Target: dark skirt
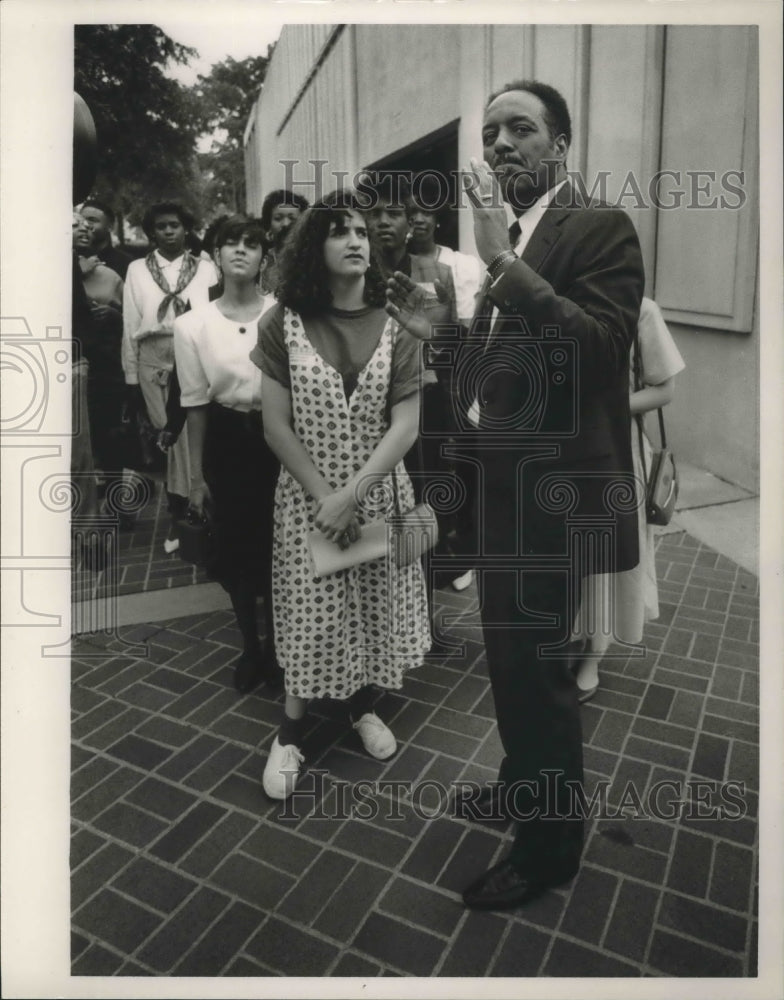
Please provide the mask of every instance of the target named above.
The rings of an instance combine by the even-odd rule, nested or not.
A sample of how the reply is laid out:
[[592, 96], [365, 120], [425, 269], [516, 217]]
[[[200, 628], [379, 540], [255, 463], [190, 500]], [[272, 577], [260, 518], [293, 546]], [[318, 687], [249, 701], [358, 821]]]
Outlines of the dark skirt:
[[255, 411], [245, 413], [233, 410], [212, 402], [209, 406], [203, 458], [204, 476], [213, 499], [214, 554], [207, 569], [209, 575], [228, 587], [242, 579], [255, 581], [258, 594], [265, 594], [268, 589], [271, 563], [274, 495], [280, 464], [264, 440], [261, 412]]

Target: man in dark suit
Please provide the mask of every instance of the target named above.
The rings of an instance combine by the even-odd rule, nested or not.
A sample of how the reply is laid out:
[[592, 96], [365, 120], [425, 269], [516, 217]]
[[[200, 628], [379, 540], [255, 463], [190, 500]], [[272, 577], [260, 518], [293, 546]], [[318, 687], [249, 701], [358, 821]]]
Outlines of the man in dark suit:
[[[463, 331], [458, 349], [452, 352], [457, 403], [469, 411], [464, 420], [466, 453], [477, 456], [478, 485], [476, 489], [477, 561], [484, 642], [504, 755], [497, 784], [457, 801], [466, 816], [498, 815], [516, 821], [510, 854], [464, 890], [464, 903], [471, 908], [499, 909], [520, 905], [548, 888], [568, 882], [578, 871], [583, 842], [582, 739], [577, 688], [569, 667], [569, 639], [582, 577], [597, 572], [615, 572], [633, 567], [638, 561], [628, 399], [629, 354], [643, 294], [644, 274], [638, 239], [626, 213], [583, 200], [565, 173], [572, 128], [567, 107], [559, 92], [536, 81], [516, 81], [488, 99], [482, 131], [485, 162], [474, 161], [468, 174], [477, 250], [488, 269], [483, 298], [470, 331]], [[431, 337], [416, 291], [397, 274], [389, 287], [390, 311], [416, 335]], [[504, 201], [518, 219], [511, 233]]]

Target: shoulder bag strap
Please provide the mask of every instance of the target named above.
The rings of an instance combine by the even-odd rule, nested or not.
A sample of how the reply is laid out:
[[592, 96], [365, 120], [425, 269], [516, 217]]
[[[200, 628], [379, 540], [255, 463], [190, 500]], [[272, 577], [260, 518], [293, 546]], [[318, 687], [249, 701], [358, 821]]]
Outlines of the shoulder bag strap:
[[[648, 470], [647, 472], [643, 435], [643, 414], [639, 412], [634, 415], [637, 427], [640, 457], [642, 466], [644, 483], [647, 491], [648, 481]], [[633, 367], [634, 389], [636, 393], [641, 390], [641, 375], [640, 371], [641, 367], [639, 334], [635, 329], [634, 343]]]

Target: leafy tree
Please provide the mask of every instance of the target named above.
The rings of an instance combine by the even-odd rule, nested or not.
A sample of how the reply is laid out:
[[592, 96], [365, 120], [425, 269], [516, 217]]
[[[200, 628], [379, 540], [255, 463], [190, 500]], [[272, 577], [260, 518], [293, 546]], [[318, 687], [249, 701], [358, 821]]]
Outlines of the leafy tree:
[[170, 197], [183, 201], [198, 214], [200, 209], [201, 182], [196, 163], [196, 139], [203, 129], [203, 118], [192, 91], [164, 74], [170, 63], [187, 64], [198, 52], [172, 40], [158, 27], [147, 24], [87, 24], [75, 26], [75, 89], [87, 103], [95, 120], [98, 143], [99, 168], [92, 195], [105, 198], [133, 223], [138, 223], [150, 202]]
[[213, 65], [208, 75], [200, 75], [193, 90], [193, 96], [198, 105], [204, 133], [213, 135], [209, 152], [199, 154], [199, 163], [204, 179], [205, 207], [210, 215], [216, 215], [223, 211], [233, 212], [244, 211], [246, 206], [243, 142], [244, 130], [253, 105], [263, 84], [274, 46], [269, 46], [265, 56], [255, 56], [238, 61], [231, 57]]

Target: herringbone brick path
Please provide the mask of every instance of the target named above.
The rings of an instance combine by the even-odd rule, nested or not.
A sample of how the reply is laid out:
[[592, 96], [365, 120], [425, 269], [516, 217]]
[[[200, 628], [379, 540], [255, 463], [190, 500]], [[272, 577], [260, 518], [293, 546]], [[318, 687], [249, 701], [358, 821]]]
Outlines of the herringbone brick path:
[[[646, 655], [609, 658], [603, 665], [601, 691], [583, 711], [587, 793], [607, 800], [605, 816], [588, 821], [584, 863], [575, 882], [513, 912], [466, 912], [458, 894], [465, 884], [506, 851], [506, 830], [456, 818], [438, 790], [457, 780], [494, 780], [500, 753], [476, 609], [476, 591], [439, 593], [439, 613], [458, 616], [450, 632], [465, 648], [411, 673], [402, 692], [383, 696], [377, 711], [393, 727], [401, 749], [385, 764], [366, 757], [339, 704], [314, 705], [306, 749], [308, 768], [287, 813], [264, 797], [260, 783], [266, 753], [281, 715], [281, 702], [263, 687], [243, 698], [233, 691], [231, 666], [239, 644], [230, 612], [128, 628], [122, 639], [147, 645], [147, 657], [129, 656], [123, 642], [85, 638], [74, 644], [72, 704], [72, 971], [74, 975], [203, 976], [752, 976], [756, 971], [758, 743], [758, 599], [756, 578], [683, 533], [662, 537], [658, 551], [662, 614], [645, 632]], [[400, 795], [376, 782], [404, 782]]]

